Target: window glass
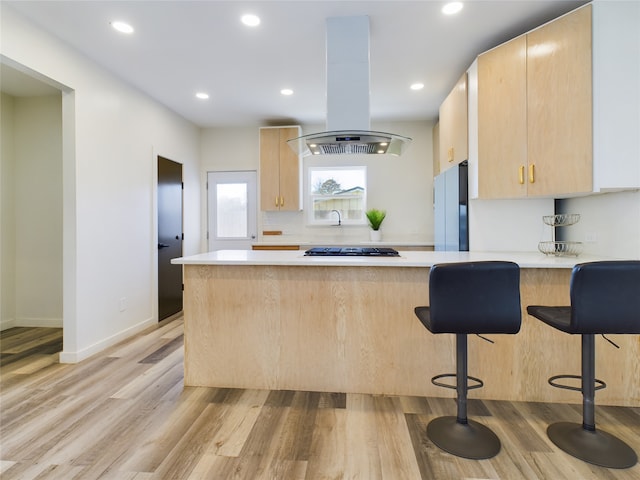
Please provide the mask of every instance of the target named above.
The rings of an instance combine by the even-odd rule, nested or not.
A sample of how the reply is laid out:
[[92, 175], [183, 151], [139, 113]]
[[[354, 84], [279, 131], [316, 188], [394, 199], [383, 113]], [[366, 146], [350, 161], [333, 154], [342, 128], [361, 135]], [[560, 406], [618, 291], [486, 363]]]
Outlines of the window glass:
[[335, 224], [338, 220], [338, 214], [343, 224], [365, 224], [366, 196], [366, 167], [309, 167], [309, 199], [308, 218], [309, 224]]
[[248, 217], [247, 208], [247, 183], [216, 184], [217, 206], [217, 214], [216, 218], [217, 236], [220, 238], [242, 238], [247, 236], [248, 227], [247, 222]]

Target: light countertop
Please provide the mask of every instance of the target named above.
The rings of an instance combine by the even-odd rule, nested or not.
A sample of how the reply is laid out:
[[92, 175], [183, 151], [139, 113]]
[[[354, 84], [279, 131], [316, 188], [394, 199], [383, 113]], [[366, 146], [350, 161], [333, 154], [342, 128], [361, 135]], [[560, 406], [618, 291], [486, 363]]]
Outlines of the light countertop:
[[607, 258], [582, 255], [575, 257], [565, 257], [547, 256], [538, 252], [463, 252], [405, 251], [399, 250], [400, 257], [334, 256], [305, 256], [303, 250], [286, 251], [238, 250], [220, 250], [191, 256], [173, 259], [172, 264], [193, 265], [262, 265], [285, 266], [328, 266], [369, 267], [373, 266], [386, 267], [429, 267], [438, 263], [497, 260], [516, 262], [521, 268], [573, 268], [574, 264], [603, 260], [612, 260]]

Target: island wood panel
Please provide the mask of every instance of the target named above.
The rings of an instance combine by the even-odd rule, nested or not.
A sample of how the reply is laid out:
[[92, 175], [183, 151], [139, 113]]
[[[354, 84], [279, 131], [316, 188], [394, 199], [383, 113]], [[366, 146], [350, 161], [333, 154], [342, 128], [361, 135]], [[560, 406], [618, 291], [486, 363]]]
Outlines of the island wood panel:
[[[433, 375], [455, 371], [454, 335], [433, 335], [421, 326], [413, 312], [415, 306], [428, 304], [428, 268], [185, 265], [185, 385], [427, 396], [453, 396], [455, 392], [433, 386], [429, 380]], [[580, 393], [553, 388], [547, 384], [547, 378], [555, 374], [580, 372], [580, 337], [561, 333], [526, 315], [526, 306], [532, 304], [567, 305], [571, 269], [521, 269], [522, 330], [518, 335], [490, 335], [496, 344], [491, 344], [476, 336], [469, 336], [469, 374], [484, 379], [486, 388], [471, 391], [473, 398], [580, 403]], [[640, 406], [640, 380], [636, 374], [640, 355], [639, 336], [611, 335], [621, 350], [614, 348], [601, 338], [597, 340], [596, 375], [608, 383], [608, 389], [598, 391], [596, 399], [598, 404]]]
[[238, 386], [249, 383], [260, 385], [256, 388], [277, 389], [277, 367], [279, 362], [280, 332], [279, 316], [280, 306], [280, 286], [271, 268], [244, 267], [185, 266], [185, 300], [183, 309], [185, 317], [185, 355], [185, 385], [195, 385], [204, 386], [216, 384], [228, 386]]

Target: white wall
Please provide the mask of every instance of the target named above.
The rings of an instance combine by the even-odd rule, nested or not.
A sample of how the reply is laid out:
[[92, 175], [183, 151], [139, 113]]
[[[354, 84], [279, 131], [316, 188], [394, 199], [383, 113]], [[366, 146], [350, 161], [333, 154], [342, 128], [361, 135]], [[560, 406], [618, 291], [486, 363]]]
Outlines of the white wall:
[[[432, 144], [432, 122], [407, 122], [373, 123], [371, 129], [396, 133], [413, 138], [412, 143], [401, 157], [368, 155], [359, 155], [307, 157], [303, 160], [303, 172], [309, 165], [347, 165], [351, 166], [366, 165], [368, 173], [367, 202], [369, 207], [386, 209], [387, 215], [382, 227], [385, 241], [433, 243]], [[259, 127], [211, 129], [203, 130], [201, 145], [202, 171], [258, 170], [259, 160]], [[283, 236], [277, 240], [288, 241], [324, 241], [358, 242], [370, 240], [367, 226], [319, 227], [307, 227], [304, 212], [262, 212], [259, 216], [259, 234], [264, 229], [283, 230]], [[303, 135], [325, 130], [323, 125], [302, 125]], [[203, 216], [206, 203], [203, 195]]]
[[543, 222], [542, 216], [554, 214], [554, 202], [551, 198], [531, 199], [489, 200], [471, 199], [469, 206], [470, 251], [536, 252], [540, 241], [550, 241], [552, 232]]
[[16, 313], [15, 302], [15, 234], [15, 187], [14, 121], [15, 101], [14, 97], [2, 94], [0, 98], [0, 229], [0, 330], [14, 326]]
[[14, 149], [15, 155], [15, 252], [16, 326], [37, 326], [62, 327], [63, 306], [62, 301], [62, 152], [62, 110], [61, 95], [51, 96], [16, 98], [14, 123], [15, 139]]
[[564, 240], [583, 242], [584, 253], [623, 259], [640, 259], [640, 191], [630, 191], [589, 196], [562, 200], [560, 204], [559, 213], [576, 213], [581, 215], [579, 223], [563, 228], [562, 236]]
[[62, 327], [63, 318], [62, 289], [62, 123], [61, 95], [33, 97], [14, 97], [2, 94], [2, 120], [0, 128], [2, 132], [2, 228], [1, 232], [2, 252], [0, 258], [2, 266], [2, 311], [0, 323], [2, 329], [18, 326], [33, 326]]
[[[185, 196], [184, 212], [185, 254], [199, 253], [200, 233], [200, 174], [198, 154], [199, 129], [140, 92], [126, 85], [56, 39], [40, 31], [5, 5], [2, 5], [0, 52], [8, 59], [35, 71], [64, 86], [62, 113], [63, 117], [64, 301], [64, 350], [61, 356], [62, 361], [80, 360], [157, 321], [156, 287], [155, 283], [157, 244], [155, 188], [157, 180], [156, 156], [160, 155], [184, 164]], [[126, 298], [128, 309], [120, 312], [120, 298]]]

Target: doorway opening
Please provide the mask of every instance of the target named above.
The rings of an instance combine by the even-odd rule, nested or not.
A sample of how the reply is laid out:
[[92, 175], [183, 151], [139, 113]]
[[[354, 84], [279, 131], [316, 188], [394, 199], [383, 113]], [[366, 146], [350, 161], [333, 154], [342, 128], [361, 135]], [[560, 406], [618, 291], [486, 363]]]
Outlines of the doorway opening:
[[64, 153], [63, 148], [63, 116], [64, 110], [62, 86], [20, 64], [0, 55], [0, 86], [2, 113], [0, 132], [3, 146], [0, 158], [0, 300], [0, 348], [2, 352], [2, 364], [27, 358], [34, 350], [44, 362], [57, 363], [63, 346], [64, 307], [63, 212], [64, 207], [63, 172]]

